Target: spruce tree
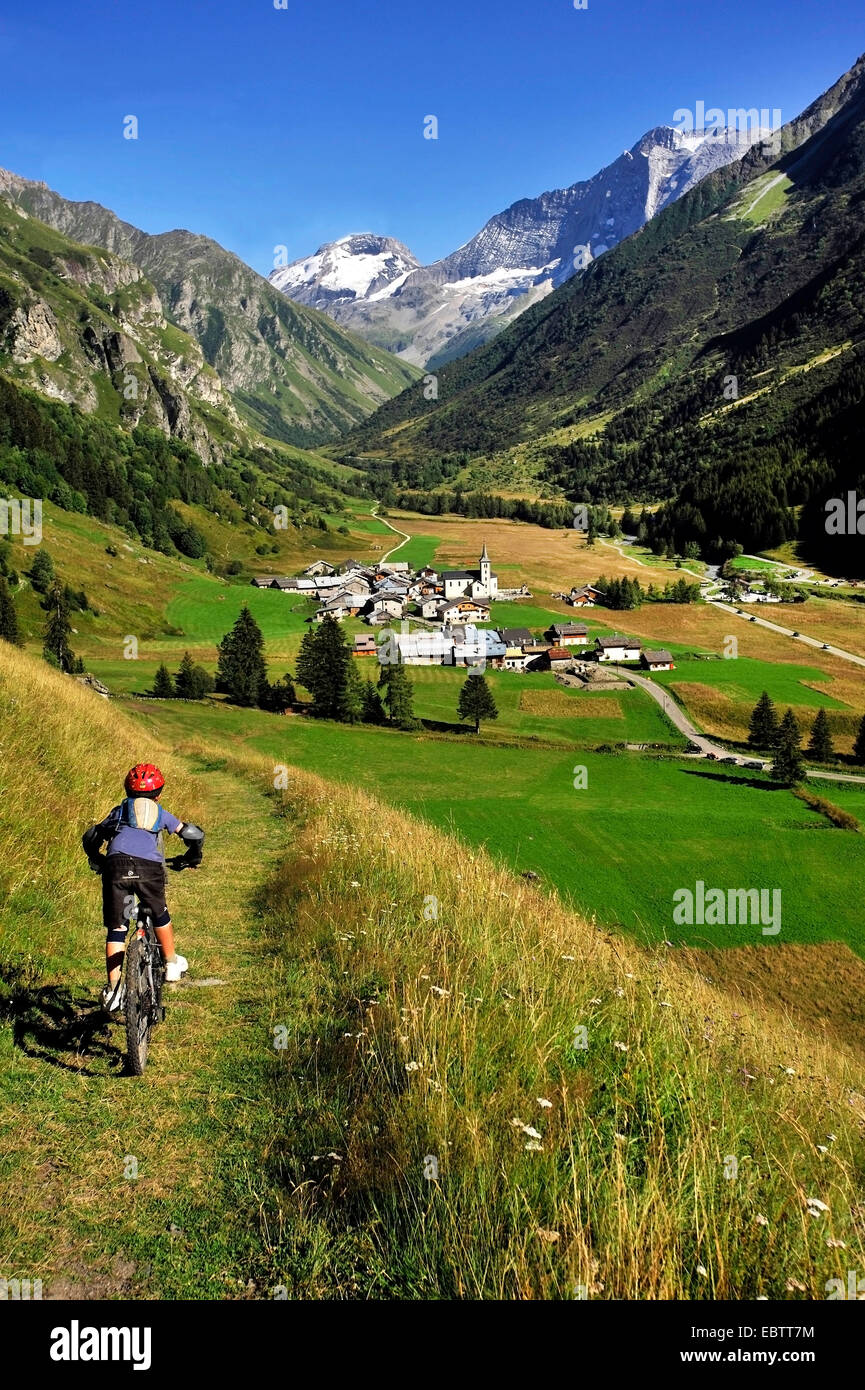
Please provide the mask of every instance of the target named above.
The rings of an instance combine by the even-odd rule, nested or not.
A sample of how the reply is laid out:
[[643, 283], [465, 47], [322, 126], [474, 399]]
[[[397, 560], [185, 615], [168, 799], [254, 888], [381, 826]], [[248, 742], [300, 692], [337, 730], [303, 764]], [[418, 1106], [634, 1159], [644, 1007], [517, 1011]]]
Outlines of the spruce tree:
[[779, 728], [774, 704], [767, 692], [763, 691], [752, 713], [750, 721], [748, 742], [751, 747], [757, 749], [767, 749], [775, 747], [777, 741]]
[[0, 638], [14, 645], [22, 645], [22, 639], [20, 633], [15, 605], [7, 584], [5, 577], [0, 576]]
[[318, 717], [340, 719], [349, 663], [352, 659], [345, 634], [339, 623], [328, 613], [315, 629], [309, 629], [303, 638], [296, 665], [297, 678], [313, 696], [312, 713]]
[[176, 698], [194, 700], [201, 699], [206, 692], [205, 688], [208, 681], [207, 674], [202, 667], [198, 666], [194, 663], [190, 653], [186, 650], [174, 681]]
[[856, 762], [861, 764], [865, 762], [865, 716], [863, 716], [853, 748], [853, 756]]
[[474, 720], [476, 735], [480, 732], [481, 719], [494, 720], [498, 718], [498, 710], [491, 691], [484, 676], [478, 673], [471, 673], [460, 690], [457, 712], [460, 720]]
[[341, 695], [339, 717], [343, 722], [352, 723], [359, 723], [363, 720], [364, 697], [364, 684], [353, 658], [350, 658], [346, 670], [344, 687]]
[[248, 607], [244, 605], [232, 629], [223, 639], [218, 648], [217, 680], [219, 687], [233, 703], [246, 707], [259, 706], [267, 694], [267, 670], [264, 655], [264, 641], [262, 633]]
[[64, 594], [60, 585], [56, 580], [47, 598], [47, 618], [44, 633], [43, 652], [45, 659], [65, 672], [72, 672], [76, 665], [76, 659], [70, 644], [71, 624]]
[[36, 551], [29, 573], [31, 584], [35, 591], [46, 595], [56, 579], [54, 565], [50, 555], [45, 549], [41, 548]]
[[384, 724], [386, 716], [381, 696], [376, 686], [371, 679], [367, 679], [364, 689], [362, 714], [363, 722], [376, 725]]
[[812, 729], [807, 751], [809, 756], [816, 761], [825, 763], [833, 760], [835, 755], [827, 714], [824, 707], [819, 708]]
[[415, 718], [413, 708], [413, 684], [406, 668], [402, 664], [393, 663], [382, 667], [379, 679], [379, 686], [390, 723], [402, 729], [409, 730], [417, 727], [418, 722]]
[[773, 779], [787, 785], [793, 785], [803, 780], [805, 772], [804, 760], [802, 756], [800, 731], [792, 709], [788, 708], [779, 728], [775, 755], [771, 771]]
[[154, 678], [153, 689], [153, 695], [158, 698], [173, 698], [175, 694], [174, 683], [171, 674], [166, 665], [163, 662], [158, 668]]

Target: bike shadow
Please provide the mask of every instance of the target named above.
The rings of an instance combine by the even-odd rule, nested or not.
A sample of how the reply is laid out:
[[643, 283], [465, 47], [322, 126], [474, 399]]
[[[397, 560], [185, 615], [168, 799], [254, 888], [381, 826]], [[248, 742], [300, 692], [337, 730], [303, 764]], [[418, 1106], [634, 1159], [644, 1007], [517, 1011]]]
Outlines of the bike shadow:
[[100, 1006], [66, 985], [48, 985], [15, 990], [6, 1007], [7, 1016], [11, 1017], [14, 1043], [28, 1056], [79, 1075], [98, 1077], [114, 1072], [121, 1073], [125, 1062], [125, 1047], [118, 1047], [111, 1039], [111, 1028]]

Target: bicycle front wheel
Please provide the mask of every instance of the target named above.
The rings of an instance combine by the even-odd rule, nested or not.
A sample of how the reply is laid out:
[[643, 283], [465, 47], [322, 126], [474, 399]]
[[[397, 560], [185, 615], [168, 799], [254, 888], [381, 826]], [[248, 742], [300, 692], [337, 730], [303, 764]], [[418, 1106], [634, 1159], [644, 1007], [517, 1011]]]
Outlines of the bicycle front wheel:
[[145, 1072], [154, 1011], [153, 985], [147, 941], [134, 934], [126, 952], [126, 1030], [129, 1073], [139, 1076]]

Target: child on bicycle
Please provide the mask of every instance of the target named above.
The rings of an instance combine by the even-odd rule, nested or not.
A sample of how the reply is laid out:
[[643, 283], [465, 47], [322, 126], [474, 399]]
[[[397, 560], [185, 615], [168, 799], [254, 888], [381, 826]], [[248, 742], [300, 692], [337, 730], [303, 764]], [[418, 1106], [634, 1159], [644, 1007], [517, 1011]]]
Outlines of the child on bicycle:
[[[173, 928], [166, 900], [166, 874], [161, 833], [177, 834], [187, 847], [185, 855], [176, 862], [177, 868], [197, 868], [201, 862], [204, 832], [194, 824], [180, 821], [158, 803], [166, 780], [156, 765], [141, 763], [129, 770], [124, 783], [126, 798], [83, 835], [82, 844], [92, 869], [102, 875], [103, 919], [106, 930], [106, 964], [108, 980], [102, 991], [102, 1006], [109, 1014], [120, 1006], [120, 982], [131, 908], [137, 898], [142, 908], [151, 912], [157, 937], [166, 965], [166, 981], [178, 981], [189, 969], [186, 958], [176, 953]], [[108, 845], [106, 856], [99, 852], [106, 841]]]

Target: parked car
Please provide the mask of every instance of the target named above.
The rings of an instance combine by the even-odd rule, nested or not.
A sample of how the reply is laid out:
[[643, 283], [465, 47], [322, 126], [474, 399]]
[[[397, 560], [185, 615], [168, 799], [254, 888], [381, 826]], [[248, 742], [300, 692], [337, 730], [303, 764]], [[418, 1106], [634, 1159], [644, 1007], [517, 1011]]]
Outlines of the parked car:
[[706, 754], [707, 760], [713, 761], [717, 761], [717, 755], [710, 752]]
[[744, 767], [748, 769], [758, 770], [762, 770], [762, 763], [754, 760], [749, 760], [744, 763]]
[[738, 765], [738, 759], [733, 756], [728, 756], [720, 759], [719, 761], [725, 764], [729, 764]]
[[751, 616], [749, 620], [749, 621], [753, 623], [757, 621], [756, 617], [755, 616]]

